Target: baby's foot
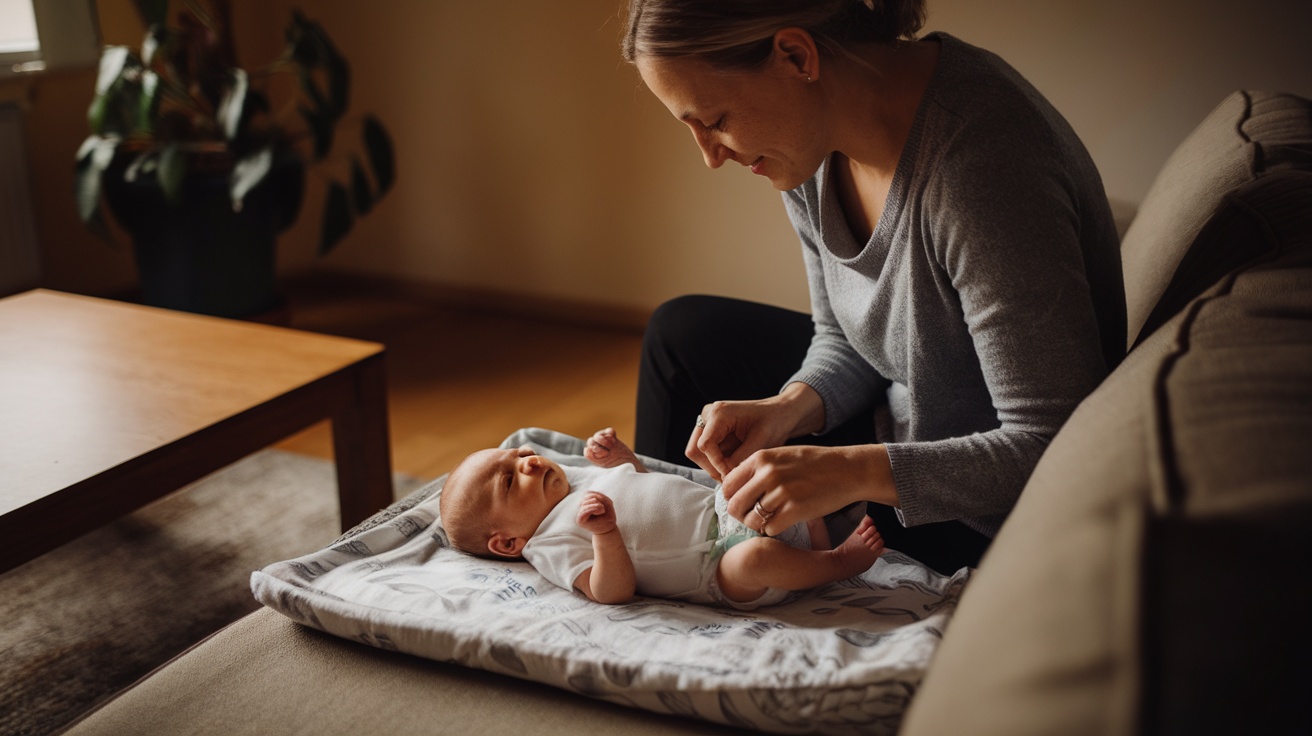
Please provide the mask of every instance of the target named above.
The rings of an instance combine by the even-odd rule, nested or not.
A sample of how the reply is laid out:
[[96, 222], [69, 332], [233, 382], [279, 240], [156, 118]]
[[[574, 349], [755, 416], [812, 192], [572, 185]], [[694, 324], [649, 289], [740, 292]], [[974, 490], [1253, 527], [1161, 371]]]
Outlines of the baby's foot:
[[869, 569], [885, 550], [884, 543], [871, 518], [866, 517], [852, 534], [836, 549], [831, 553], [839, 567], [844, 579], [857, 576]]
[[619, 440], [613, 428], [607, 428], [597, 432], [586, 441], [584, 455], [592, 464], [605, 468], [612, 468], [625, 463], [632, 463], [638, 472], [648, 472], [631, 449]]

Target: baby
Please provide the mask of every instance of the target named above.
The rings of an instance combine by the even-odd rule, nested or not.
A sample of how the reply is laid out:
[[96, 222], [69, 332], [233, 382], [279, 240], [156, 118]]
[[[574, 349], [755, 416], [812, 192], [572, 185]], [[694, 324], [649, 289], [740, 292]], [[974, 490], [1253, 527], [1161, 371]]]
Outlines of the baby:
[[452, 546], [464, 552], [485, 557], [528, 560], [545, 578], [566, 589], [576, 588], [593, 601], [610, 604], [629, 601], [636, 593], [746, 610], [782, 602], [788, 593], [852, 577], [869, 569], [884, 551], [883, 541], [869, 517], [836, 549], [831, 549], [821, 520], [797, 525], [774, 537], [762, 536], [729, 516], [723, 494], [675, 474], [648, 473], [634, 453], [608, 427], [588, 440], [584, 455], [596, 467], [563, 467], [525, 446], [515, 449], [489, 449], [472, 454], [451, 471], [440, 497], [441, 520]]

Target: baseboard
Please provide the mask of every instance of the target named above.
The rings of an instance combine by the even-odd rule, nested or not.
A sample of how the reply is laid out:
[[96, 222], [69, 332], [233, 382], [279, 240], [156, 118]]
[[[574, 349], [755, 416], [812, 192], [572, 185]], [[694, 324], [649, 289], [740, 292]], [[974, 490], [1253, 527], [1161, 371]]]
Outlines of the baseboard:
[[511, 293], [477, 287], [437, 283], [333, 269], [315, 268], [287, 277], [287, 280], [323, 283], [335, 282], [347, 285], [353, 290], [402, 297], [441, 305], [458, 310], [614, 330], [642, 334], [653, 310], [628, 306], [565, 299], [556, 297]]

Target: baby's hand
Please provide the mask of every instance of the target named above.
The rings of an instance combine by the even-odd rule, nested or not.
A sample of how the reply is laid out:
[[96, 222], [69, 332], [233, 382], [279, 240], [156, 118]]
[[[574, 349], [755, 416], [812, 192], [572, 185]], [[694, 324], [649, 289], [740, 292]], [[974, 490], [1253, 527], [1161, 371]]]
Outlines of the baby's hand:
[[593, 491], [587, 491], [584, 495], [580, 504], [577, 522], [580, 527], [595, 535], [605, 534], [615, 530], [617, 525], [616, 516], [611, 499], [601, 493]]

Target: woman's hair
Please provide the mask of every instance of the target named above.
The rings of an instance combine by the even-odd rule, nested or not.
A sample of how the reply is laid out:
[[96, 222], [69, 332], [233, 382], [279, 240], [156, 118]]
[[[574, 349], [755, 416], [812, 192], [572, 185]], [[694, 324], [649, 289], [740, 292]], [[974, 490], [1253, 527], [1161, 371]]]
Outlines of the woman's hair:
[[913, 40], [925, 21], [925, 0], [630, 0], [621, 48], [625, 60], [631, 63], [644, 54], [657, 57], [698, 56], [714, 66], [729, 69], [747, 69], [763, 63], [772, 50], [774, 33], [783, 28], [798, 27], [808, 32], [821, 49], [832, 54], [851, 55], [855, 48], [872, 43], [889, 43], [902, 39]]

